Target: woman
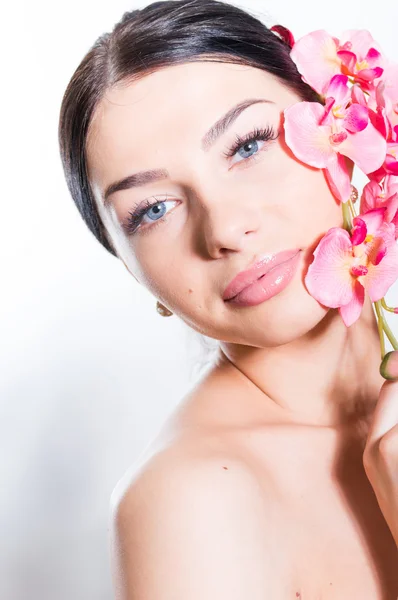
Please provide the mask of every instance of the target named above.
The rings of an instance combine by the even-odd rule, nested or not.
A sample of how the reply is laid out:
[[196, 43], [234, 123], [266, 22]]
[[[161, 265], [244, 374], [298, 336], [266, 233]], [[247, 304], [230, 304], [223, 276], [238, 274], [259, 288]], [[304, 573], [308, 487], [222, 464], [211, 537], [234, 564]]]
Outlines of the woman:
[[[337, 311], [321, 305], [305, 289], [304, 278], [317, 244], [329, 228], [343, 225], [342, 211], [322, 171], [296, 160], [284, 140], [283, 110], [299, 100], [322, 101], [315, 91], [305, 84], [290, 57], [288, 43], [249, 14], [229, 4], [209, 0], [157, 2], [126, 14], [110, 33], [99, 37], [70, 80], [61, 108], [59, 136], [64, 169], [71, 195], [89, 228], [106, 249], [122, 260], [131, 275], [157, 297], [160, 314], [179, 316], [190, 328], [219, 341], [219, 357], [194, 389], [185, 396], [151, 445], [115, 488], [112, 498], [112, 569], [117, 599], [281, 599], [395, 600], [398, 593], [397, 548], [363, 466], [364, 447], [382, 383], [378, 329], [369, 297], [357, 322], [347, 329]], [[265, 283], [237, 292], [274, 266]]]

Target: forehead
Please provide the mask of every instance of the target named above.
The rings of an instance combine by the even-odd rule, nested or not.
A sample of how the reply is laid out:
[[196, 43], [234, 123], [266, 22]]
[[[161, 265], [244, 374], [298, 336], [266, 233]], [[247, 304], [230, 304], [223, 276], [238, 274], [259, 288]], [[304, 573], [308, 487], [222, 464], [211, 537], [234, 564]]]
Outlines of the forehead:
[[[137, 170], [147, 168], [164, 167], [161, 162], [162, 152], [172, 145], [174, 150], [179, 143], [184, 143], [184, 148], [188, 149], [187, 144], [197, 148], [202, 135], [220, 116], [236, 103], [250, 97], [261, 96], [276, 103], [279, 110], [298, 98], [273, 75], [260, 69], [236, 64], [209, 62], [195, 62], [163, 68], [132, 83], [121, 85], [107, 91], [97, 107], [90, 126], [87, 143], [87, 160], [90, 179], [99, 188], [104, 189], [110, 177], [114, 178], [125, 175], [131, 168], [132, 161]], [[257, 109], [251, 106], [248, 110], [276, 110], [257, 105]], [[152, 164], [148, 164], [148, 156], [152, 159]]]

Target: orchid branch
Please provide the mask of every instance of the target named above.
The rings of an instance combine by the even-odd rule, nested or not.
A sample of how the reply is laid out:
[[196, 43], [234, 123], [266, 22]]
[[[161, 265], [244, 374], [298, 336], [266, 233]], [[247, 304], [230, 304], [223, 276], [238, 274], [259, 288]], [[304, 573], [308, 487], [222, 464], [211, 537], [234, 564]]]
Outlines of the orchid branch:
[[[284, 109], [285, 141], [299, 160], [314, 167], [325, 169], [325, 174], [342, 206], [343, 226], [330, 228], [322, 238], [314, 252], [314, 258], [304, 278], [307, 290], [321, 304], [338, 308], [345, 325], [349, 327], [359, 318], [366, 293], [373, 299], [376, 313], [382, 360], [386, 357], [385, 334], [394, 349], [398, 351], [398, 343], [387, 322], [384, 310], [398, 315], [398, 307], [387, 307], [384, 296], [391, 285], [398, 280], [398, 123], [397, 119], [398, 81], [398, 64], [390, 64], [379, 50], [368, 31], [353, 30], [346, 32], [344, 42], [322, 30], [317, 30], [294, 42], [291, 47], [291, 56], [304, 81], [321, 97], [322, 102], [301, 101]], [[362, 193], [360, 206], [353, 206], [359, 195], [354, 185], [349, 199], [350, 176], [342, 157], [349, 157], [369, 179]], [[384, 367], [380, 372], [386, 377], [387, 373]]]
[[[381, 359], [383, 360], [386, 354], [386, 350], [384, 336], [385, 333], [387, 337], [394, 349], [394, 350], [398, 350], [398, 342], [395, 337], [388, 324], [383, 313], [383, 308], [396, 314], [398, 313], [398, 308], [387, 307], [384, 296], [382, 299], [373, 303], [374, 304], [377, 316], [377, 324], [379, 333], [381, 350]], [[352, 227], [352, 219], [357, 216], [351, 198], [346, 202], [342, 203], [343, 219], [343, 228], [346, 229], [350, 234]]]
[[[383, 301], [385, 305], [384, 298], [374, 303], [375, 305], [376, 311], [381, 322], [381, 325], [389, 340], [394, 349], [394, 350], [398, 350], [398, 343], [385, 318], [382, 311]], [[384, 355], [381, 357], [384, 358]]]
[[377, 316], [377, 323], [379, 334], [381, 349], [381, 360], [383, 360], [386, 353], [385, 346], [383, 327], [383, 316], [381, 312], [380, 305], [380, 301], [375, 301], [374, 304], [376, 310]]
[[342, 203], [343, 219], [343, 228], [349, 232], [350, 233], [352, 226], [351, 214], [349, 205], [349, 201]]

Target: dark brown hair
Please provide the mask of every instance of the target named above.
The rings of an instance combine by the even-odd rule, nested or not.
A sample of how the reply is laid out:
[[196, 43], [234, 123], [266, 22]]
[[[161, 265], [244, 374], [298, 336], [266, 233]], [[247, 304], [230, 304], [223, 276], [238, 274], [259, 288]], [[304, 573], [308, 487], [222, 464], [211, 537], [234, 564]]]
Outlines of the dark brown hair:
[[204, 61], [237, 63], [261, 69], [278, 77], [280, 81], [306, 101], [320, 101], [318, 94], [303, 81], [290, 55], [290, 48], [287, 38], [283, 40], [248, 12], [228, 3], [214, 0], [168, 0], [153, 3], [142, 9], [126, 12], [110, 33], [105, 33], [100, 36], [86, 54], [72, 76], [64, 94], [60, 110], [58, 135], [61, 159], [69, 191], [85, 223], [97, 239], [108, 251], [117, 256], [98, 213], [88, 179], [86, 157], [86, 143], [88, 130], [96, 107], [108, 89], [117, 84], [127, 84], [161, 68], [187, 62]]

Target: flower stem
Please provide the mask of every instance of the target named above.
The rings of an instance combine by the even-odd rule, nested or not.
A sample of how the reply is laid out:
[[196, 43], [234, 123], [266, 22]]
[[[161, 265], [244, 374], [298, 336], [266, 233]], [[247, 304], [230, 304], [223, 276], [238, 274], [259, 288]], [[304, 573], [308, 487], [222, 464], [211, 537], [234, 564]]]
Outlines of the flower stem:
[[385, 302], [384, 298], [374, 303], [378, 319], [378, 326], [381, 345], [382, 361], [386, 353], [385, 349], [383, 330], [394, 349], [394, 350], [398, 350], [398, 343], [385, 318], [382, 311], [382, 307]]
[[390, 312], [397, 314], [397, 308], [391, 307], [388, 306], [385, 301], [384, 296], [381, 300], [381, 304], [384, 309]]
[[[395, 350], [398, 350], [398, 343], [385, 318], [383, 313], [383, 309], [397, 314], [395, 309], [387, 306], [384, 296], [382, 299], [373, 303], [374, 304], [377, 316], [377, 324], [379, 333], [381, 350], [381, 359], [383, 360], [386, 353], [384, 334], [385, 333], [388, 339]], [[347, 230], [350, 234], [352, 227], [352, 218], [357, 216], [351, 198], [347, 202], [342, 202], [343, 222], [343, 228]]]
[[355, 218], [357, 216], [354, 208], [353, 203], [351, 199], [350, 200], [349, 198], [348, 203], [351, 213], [352, 218]]
[[343, 221], [343, 228], [349, 232], [350, 234], [352, 227], [352, 223], [349, 204], [348, 203], [349, 201], [342, 203]]
[[381, 360], [383, 360], [386, 353], [385, 349], [385, 345], [383, 327], [383, 317], [381, 311], [380, 305], [380, 301], [375, 301], [374, 304], [377, 315], [377, 323], [380, 341], [381, 351]]
[[398, 343], [386, 320], [383, 314], [382, 315], [383, 328], [390, 342], [394, 349], [394, 350], [398, 350]]

